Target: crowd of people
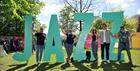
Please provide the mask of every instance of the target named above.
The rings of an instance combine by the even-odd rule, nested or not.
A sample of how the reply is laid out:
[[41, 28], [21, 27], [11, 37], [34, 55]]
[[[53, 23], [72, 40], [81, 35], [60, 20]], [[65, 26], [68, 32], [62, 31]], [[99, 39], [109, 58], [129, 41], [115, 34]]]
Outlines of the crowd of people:
[[[85, 61], [90, 61], [91, 59], [91, 51], [94, 58], [94, 61], [92, 62], [98, 62], [98, 39], [100, 39], [101, 51], [101, 62], [102, 62], [106, 59], [105, 63], [106, 61], [106, 63], [110, 63], [110, 57], [109, 59], [110, 55], [109, 51], [110, 47], [110, 37], [112, 37], [118, 39], [119, 39], [118, 52], [118, 57], [117, 61], [121, 62], [121, 54], [122, 50], [126, 50], [128, 55], [130, 65], [131, 63], [132, 65], [131, 52], [130, 54], [129, 37], [131, 36], [129, 32], [125, 30], [125, 27], [123, 26], [120, 27], [120, 31], [118, 33], [114, 34], [111, 33], [106, 24], [107, 23], [103, 23], [102, 28], [98, 33], [95, 27], [91, 27], [93, 28], [91, 29], [89, 34], [88, 35], [86, 40], [85, 43], [84, 47], [86, 51], [86, 57]], [[67, 36], [65, 43], [65, 48], [67, 52], [67, 56], [66, 61], [69, 62], [70, 62], [70, 58], [73, 50], [74, 42], [75, 35], [71, 33], [73, 32], [70, 29], [66, 34], [66, 38]], [[105, 55], [104, 53], [104, 49], [106, 53], [106, 56], [103, 55]]]
[[[110, 53], [109, 54], [110, 45], [110, 36], [114, 38], [115, 38], [119, 39], [118, 52], [118, 57], [117, 61], [121, 62], [121, 52], [122, 50], [126, 50], [128, 55], [129, 60], [129, 64], [130, 62], [132, 65], [132, 61], [131, 56], [129, 42], [130, 44], [129, 40], [130, 34], [129, 32], [125, 30], [124, 26], [122, 26], [120, 27], [120, 31], [118, 33], [114, 34], [111, 33], [106, 24], [107, 23], [103, 23], [102, 28], [98, 33], [97, 29], [94, 27], [92, 27], [89, 33], [85, 42], [84, 49], [85, 47], [86, 53], [86, 57], [85, 61], [90, 61], [91, 59], [91, 51], [94, 58], [95, 58], [93, 62], [98, 62], [98, 39], [100, 39], [101, 51], [101, 62], [103, 62], [106, 58], [106, 63], [110, 63], [110, 57], [109, 59]], [[66, 62], [69, 63], [74, 61], [72, 56], [73, 50], [73, 48], [75, 44], [76, 35], [74, 33], [72, 29], [70, 29], [66, 31], [65, 32], [63, 28], [61, 28], [62, 33], [66, 36], [66, 38], [64, 42], [64, 46], [67, 54]], [[41, 61], [42, 55], [43, 50], [45, 46], [44, 47], [45, 43], [44, 45], [45, 39], [45, 33], [43, 33], [43, 29], [40, 29], [42, 30], [34, 35], [37, 37], [37, 45], [36, 49], [37, 47], [36, 58], [37, 56], [36, 61], [38, 65]], [[104, 55], [104, 50], [106, 50], [105, 53], [106, 51], [106, 56], [104, 56], [105, 54]], [[39, 55], [40, 53], [40, 57]]]
[[[125, 27], [123, 26], [120, 27], [120, 31], [118, 33], [114, 34], [112, 34], [108, 28], [106, 23], [103, 23], [102, 28], [100, 31], [96, 31], [98, 30], [94, 27], [92, 27], [87, 37], [85, 42], [84, 49], [86, 50], [86, 54], [85, 54], [86, 56], [85, 61], [91, 61], [91, 51], [94, 58], [94, 61], [92, 62], [98, 62], [98, 39], [100, 39], [101, 51], [101, 62], [103, 62], [106, 58], [106, 63], [110, 63], [110, 55], [109, 51], [110, 47], [110, 36], [114, 38], [115, 38], [119, 39], [118, 52], [118, 57], [117, 61], [121, 62], [121, 54], [122, 50], [126, 50], [128, 55], [129, 61], [129, 63], [133, 64], [132, 63], [130, 48], [129, 43], [130, 45], [129, 38], [131, 36], [129, 32], [125, 30]], [[74, 61], [74, 58], [72, 57], [73, 49], [74, 45], [76, 45], [75, 43], [75, 39], [77, 38], [75, 34], [74, 34], [72, 29], [70, 29], [66, 31], [65, 32], [63, 28], [61, 28], [62, 33], [66, 36], [66, 39], [64, 41], [64, 45], [67, 55], [66, 62], [69, 63]], [[40, 32], [35, 33], [34, 35], [36, 38], [35, 44], [36, 58], [36, 64], [40, 64], [42, 59], [42, 55], [45, 48], [45, 45], [46, 35], [47, 34], [43, 33], [43, 27], [42, 29], [41, 27]], [[24, 36], [23, 36], [19, 38], [15, 37], [13, 37], [13, 40], [12, 38], [9, 44], [10, 46], [10, 50], [17, 51], [22, 51], [24, 48]], [[6, 47], [4, 41], [1, 41], [1, 45], [2, 43], [4, 48]], [[106, 56], [103, 55], [105, 55], [104, 53], [104, 49], [106, 53]], [[6, 50], [5, 48], [6, 52], [8, 52], [7, 49]]]
[[22, 51], [24, 48], [24, 37], [20, 36], [15, 36], [13, 37], [8, 39], [4, 39], [4, 38], [0, 40], [0, 44], [2, 48], [3, 46], [3, 49], [7, 52], [5, 53], [9, 53], [17, 51]]

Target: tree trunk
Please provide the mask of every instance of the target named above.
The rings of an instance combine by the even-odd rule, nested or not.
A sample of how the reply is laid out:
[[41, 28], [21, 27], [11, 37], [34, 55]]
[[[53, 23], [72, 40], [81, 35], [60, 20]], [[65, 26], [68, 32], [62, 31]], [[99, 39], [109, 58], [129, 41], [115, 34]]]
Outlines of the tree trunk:
[[82, 21], [80, 21], [80, 31], [82, 31]]
[[137, 32], [140, 32], [140, 17], [138, 17], [138, 23], [137, 28]]

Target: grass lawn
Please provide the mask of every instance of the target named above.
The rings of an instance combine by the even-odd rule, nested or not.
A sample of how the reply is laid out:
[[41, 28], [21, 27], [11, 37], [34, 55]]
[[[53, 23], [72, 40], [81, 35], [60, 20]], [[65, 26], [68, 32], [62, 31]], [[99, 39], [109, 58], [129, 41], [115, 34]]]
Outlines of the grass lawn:
[[[0, 71], [6, 71], [4, 70], [11, 71], [140, 71], [140, 49], [131, 49], [132, 58], [133, 62], [134, 65], [129, 65], [127, 55], [125, 51], [123, 51], [125, 54], [125, 62], [119, 63], [121, 64], [117, 64], [113, 62], [109, 63], [111, 64], [102, 63], [101, 65], [100, 60], [100, 48], [98, 53], [99, 58], [98, 65], [97, 63], [89, 62], [82, 62], [84, 61], [79, 62], [75, 62], [68, 64], [64, 62], [62, 63], [57, 63], [55, 59], [55, 55], [52, 55], [51, 60], [49, 63], [43, 62], [39, 65], [37, 67], [35, 64], [35, 54], [33, 54], [31, 58], [30, 58], [28, 62], [19, 62], [12, 59], [12, 57], [13, 53], [10, 54], [6, 56], [2, 57], [0, 57]], [[66, 58], [66, 53], [65, 56]]]

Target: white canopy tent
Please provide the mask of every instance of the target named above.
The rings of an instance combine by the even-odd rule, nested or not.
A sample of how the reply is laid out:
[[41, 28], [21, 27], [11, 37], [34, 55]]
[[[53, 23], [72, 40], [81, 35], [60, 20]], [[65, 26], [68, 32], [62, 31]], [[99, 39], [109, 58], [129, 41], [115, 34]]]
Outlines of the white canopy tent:
[[3, 56], [7, 55], [6, 51], [4, 50], [3, 45], [0, 45], [0, 56]]

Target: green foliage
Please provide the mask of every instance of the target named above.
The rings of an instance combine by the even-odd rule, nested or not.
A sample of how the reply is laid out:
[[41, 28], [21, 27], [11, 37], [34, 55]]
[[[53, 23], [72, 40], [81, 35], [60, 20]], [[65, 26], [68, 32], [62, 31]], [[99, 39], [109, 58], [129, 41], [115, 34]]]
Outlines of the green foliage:
[[40, 31], [40, 27], [41, 28], [45, 29], [46, 27], [46, 25], [45, 24], [37, 23], [38, 24], [34, 25], [34, 32], [39, 32]]
[[1, 18], [0, 16], [0, 35], [6, 36], [7, 35], [20, 35], [21, 33], [22, 30], [23, 32], [24, 24], [24, 17], [25, 15], [29, 15], [33, 16], [33, 23], [36, 23], [34, 24], [38, 23], [35, 16], [39, 13], [40, 13], [40, 10], [44, 5], [45, 4], [36, 0], [3, 0], [1, 1], [0, 2], [0, 10], [1, 8], [0, 14]]
[[102, 29], [102, 25], [103, 21], [102, 19], [97, 19], [94, 21], [94, 25], [93, 25], [96, 29], [100, 30], [98, 29]]
[[74, 21], [74, 16], [73, 18], [74, 13], [72, 8], [69, 6], [67, 5], [66, 4], [60, 12], [60, 21], [61, 25], [65, 31], [69, 29], [73, 29], [73, 30], [77, 29], [78, 23], [77, 25]]
[[95, 24], [93, 25], [97, 30], [102, 29], [102, 24], [105, 23], [106, 23], [109, 29], [113, 28], [112, 27], [112, 21], [111, 20], [109, 21], [104, 21], [100, 18], [97, 18], [93, 23]]
[[[82, 63], [82, 61], [80, 62], [73, 62], [70, 66], [65, 62], [64, 62], [60, 64], [56, 62], [56, 55], [54, 54], [52, 54], [51, 60], [48, 64], [48, 62], [43, 62], [37, 67], [35, 64], [35, 59], [36, 61], [35, 57], [36, 59], [34, 52], [33, 53], [31, 58], [29, 59], [27, 65], [26, 62], [22, 62], [16, 61], [12, 59], [13, 53], [11, 53], [6, 56], [0, 57], [0, 70], [3, 71], [7, 71], [5, 70], [10, 71], [79, 71], [77, 70], [86, 71], [104, 71], [104, 69], [108, 71], [131, 71], [130, 69], [132, 69], [132, 71], [138, 71], [140, 70], [140, 58], [139, 60], [140, 56], [140, 50], [138, 49], [133, 49], [132, 47], [131, 52], [133, 63], [134, 65], [131, 66], [128, 62], [128, 59], [126, 51], [123, 51], [124, 54], [125, 52], [125, 62], [121, 63], [120, 64], [120, 65], [117, 64], [112, 61], [110, 64], [101, 64], [100, 60], [99, 62], [98, 60], [98, 64], [97, 68], [96, 65], [92, 62], [86, 63], [88, 62]], [[100, 54], [101, 52], [100, 47], [98, 50], [99, 57], [99, 61], [101, 58]], [[65, 50], [64, 49], [64, 53], [65, 59], [67, 55]], [[116, 49], [114, 51], [116, 54], [118, 50]]]
[[124, 18], [124, 25], [126, 29], [130, 32], [136, 32], [136, 26], [137, 22], [136, 18]]
[[[126, 30], [128, 30], [130, 32], [136, 32], [136, 22], [137, 24], [136, 18], [126, 17], [124, 17], [124, 21], [123, 25], [125, 26]], [[105, 21], [100, 18], [97, 18], [93, 23], [95, 24], [93, 25], [97, 30], [102, 29], [102, 24], [103, 22], [107, 23], [109, 29], [113, 28], [112, 27], [112, 26], [113, 21], [112, 20], [108, 21]]]

